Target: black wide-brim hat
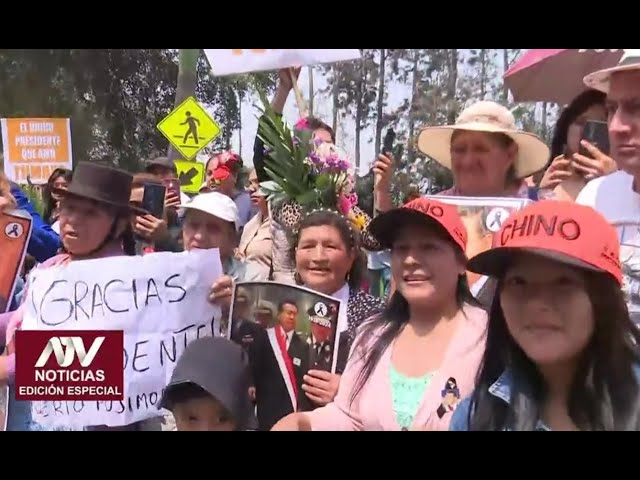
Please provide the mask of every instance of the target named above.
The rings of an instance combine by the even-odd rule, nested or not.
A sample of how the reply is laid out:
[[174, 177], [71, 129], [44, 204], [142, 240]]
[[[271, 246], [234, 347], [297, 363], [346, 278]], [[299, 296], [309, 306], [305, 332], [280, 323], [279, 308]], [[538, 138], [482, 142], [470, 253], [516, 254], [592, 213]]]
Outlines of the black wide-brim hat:
[[80, 162], [75, 169], [68, 189], [53, 188], [52, 192], [62, 196], [73, 196], [98, 202], [126, 212], [133, 212], [139, 214], [147, 214], [146, 210], [131, 206], [130, 201], [131, 187], [133, 179], [132, 175], [125, 171], [101, 164], [88, 162]]

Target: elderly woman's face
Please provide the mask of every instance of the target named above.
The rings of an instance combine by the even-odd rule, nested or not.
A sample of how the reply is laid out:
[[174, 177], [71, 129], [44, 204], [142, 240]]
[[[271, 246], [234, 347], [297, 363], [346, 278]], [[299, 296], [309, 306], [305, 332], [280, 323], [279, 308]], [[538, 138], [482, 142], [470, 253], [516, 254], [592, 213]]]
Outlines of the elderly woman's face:
[[452, 137], [451, 146], [452, 170], [456, 187], [465, 196], [488, 196], [500, 194], [505, 190], [507, 173], [515, 160], [517, 153], [517, 146], [506, 148], [495, 138], [486, 132], [466, 131], [459, 131]]
[[226, 258], [232, 255], [237, 242], [236, 234], [233, 225], [219, 218], [204, 212], [197, 210], [187, 210], [183, 223], [183, 241], [186, 250], [219, 248], [222, 257]]

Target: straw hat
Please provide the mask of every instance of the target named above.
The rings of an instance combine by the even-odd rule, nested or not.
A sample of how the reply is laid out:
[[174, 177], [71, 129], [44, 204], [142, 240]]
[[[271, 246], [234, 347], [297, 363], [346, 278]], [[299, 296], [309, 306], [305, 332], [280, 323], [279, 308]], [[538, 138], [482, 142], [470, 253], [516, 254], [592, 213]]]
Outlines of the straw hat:
[[636, 70], [640, 70], [640, 49], [625, 49], [624, 53], [617, 66], [597, 71], [586, 76], [583, 81], [587, 87], [606, 93], [608, 94], [610, 77], [613, 73]]
[[494, 102], [488, 101], [480, 101], [463, 110], [454, 125], [426, 127], [418, 134], [417, 145], [419, 150], [437, 161], [445, 167], [451, 170], [451, 158], [450, 147], [452, 134], [456, 130], [463, 130], [505, 134], [512, 138], [518, 146], [518, 155], [514, 163], [516, 178], [524, 178], [542, 169], [546, 166], [550, 153], [549, 149], [543, 141], [536, 135], [516, 129], [514, 116], [508, 109]]

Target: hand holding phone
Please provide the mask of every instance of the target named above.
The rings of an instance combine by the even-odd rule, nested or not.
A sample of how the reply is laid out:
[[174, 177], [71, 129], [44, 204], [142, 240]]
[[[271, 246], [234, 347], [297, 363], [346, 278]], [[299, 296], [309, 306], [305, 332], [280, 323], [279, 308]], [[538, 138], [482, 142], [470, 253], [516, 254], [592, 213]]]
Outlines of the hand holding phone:
[[[610, 147], [608, 129], [608, 122], [591, 120], [586, 122], [582, 132], [581, 141], [585, 140], [594, 146], [604, 154], [608, 156], [610, 152]], [[578, 153], [589, 158], [594, 158], [592, 154], [586, 149], [581, 144]]]
[[384, 138], [383, 143], [382, 154], [387, 155], [385, 156], [393, 155], [393, 151], [396, 135], [393, 128], [389, 128]]
[[142, 202], [142, 208], [149, 212], [154, 218], [162, 219], [164, 211], [166, 188], [164, 185], [152, 183], [144, 184], [144, 190]]

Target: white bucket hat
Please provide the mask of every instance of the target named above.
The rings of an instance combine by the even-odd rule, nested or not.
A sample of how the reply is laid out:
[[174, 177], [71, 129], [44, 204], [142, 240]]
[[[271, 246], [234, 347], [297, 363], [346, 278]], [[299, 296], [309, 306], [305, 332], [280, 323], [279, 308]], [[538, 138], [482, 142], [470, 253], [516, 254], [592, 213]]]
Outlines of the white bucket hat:
[[223, 220], [234, 224], [237, 231], [239, 228], [239, 213], [238, 208], [234, 201], [228, 196], [218, 192], [211, 192], [196, 195], [189, 203], [181, 204], [178, 208], [189, 210], [198, 210]]
[[437, 161], [445, 167], [451, 170], [451, 138], [454, 130], [463, 130], [493, 133], [502, 133], [512, 138], [518, 146], [518, 155], [514, 163], [516, 178], [524, 178], [545, 168], [550, 155], [550, 150], [540, 138], [534, 134], [522, 131], [516, 128], [514, 115], [506, 108], [492, 101], [480, 101], [464, 109], [454, 125], [425, 127], [418, 135], [417, 144], [419, 150]]
[[640, 70], [640, 49], [625, 49], [624, 53], [617, 66], [597, 71], [586, 76], [583, 81], [587, 87], [606, 93], [608, 94], [610, 78], [613, 73], [636, 70]]

